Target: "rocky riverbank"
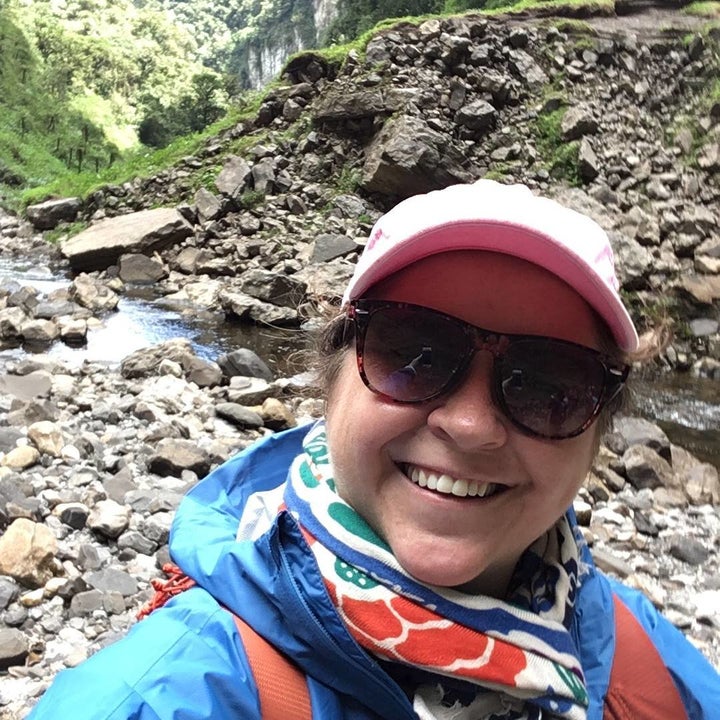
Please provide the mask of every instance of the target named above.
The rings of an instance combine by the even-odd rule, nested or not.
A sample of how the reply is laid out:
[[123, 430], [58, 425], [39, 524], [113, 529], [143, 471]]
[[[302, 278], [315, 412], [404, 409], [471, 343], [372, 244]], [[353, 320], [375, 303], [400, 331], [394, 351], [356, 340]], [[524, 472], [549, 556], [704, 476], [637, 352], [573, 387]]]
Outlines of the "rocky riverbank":
[[[0, 539], [0, 667], [3, 671], [0, 704], [4, 718], [21, 718], [58, 670], [75, 665], [125, 632], [152, 591], [151, 583], [168, 557], [166, 544], [174, 510], [183, 494], [213, 467], [261, 436], [311, 419], [321, 413], [321, 404], [313, 399], [298, 400], [299, 381], [227, 376], [219, 367], [197, 361], [186, 342], [179, 340], [132, 354], [116, 369], [90, 364], [73, 369], [38, 355], [4, 369], [0, 412], [5, 423], [0, 429], [0, 519], [5, 530]], [[670, 443], [659, 428], [641, 419], [625, 418], [618, 423], [617, 432], [607, 438], [597, 462], [575, 504], [599, 566], [641, 589], [720, 667], [720, 566], [718, 549], [720, 486], [717, 470]], [[232, 370], [248, 373], [238, 357]]]
[[[80, 342], [109, 311], [127, 285], [147, 284], [177, 306], [220, 309], [232, 320], [296, 328], [312, 320], [318, 303], [336, 301], [374, 219], [399, 196], [489, 174], [506, 182], [521, 181], [591, 214], [612, 234], [623, 286], [641, 328], [667, 309], [677, 320], [677, 337], [662, 359], [664, 367], [720, 380], [720, 237], [717, 231], [720, 160], [720, 105], [707, 101], [707, 86], [717, 72], [717, 41], [685, 17], [674, 32], [670, 21], [623, 24], [622, 18], [589, 18], [581, 23], [561, 18], [489, 19], [471, 16], [395, 27], [372, 39], [364, 56], [352, 54], [341, 68], [311, 53], [290, 63], [286, 84], [271, 91], [254, 116], [209, 142], [200, 152], [154, 178], [103, 188], [88, 198], [50, 201], [28, 211], [34, 227], [11, 216], [0, 220], [3, 253], [34, 254], [38, 263], [72, 268], [68, 288], [47, 296], [30, 288], [0, 282], [0, 343], [43, 349], [57, 342]], [[259, 437], [317, 416], [322, 407], [302, 378], [272, 378], [260, 358], [234, 352], [214, 362], [196, 357], [185, 340], [132, 353], [118, 367], [89, 363], [72, 368], [39, 352], [0, 369], [0, 716], [20, 719], [59, 669], [74, 665], [127, 630], [167, 557], [167, 537], [174, 510], [184, 492], [220, 462]], [[607, 439], [575, 506], [600, 566], [643, 590], [720, 668], [720, 485], [717, 469], [671, 443], [658, 426], [630, 416]], [[74, 220], [92, 224], [51, 249], [38, 233]]]

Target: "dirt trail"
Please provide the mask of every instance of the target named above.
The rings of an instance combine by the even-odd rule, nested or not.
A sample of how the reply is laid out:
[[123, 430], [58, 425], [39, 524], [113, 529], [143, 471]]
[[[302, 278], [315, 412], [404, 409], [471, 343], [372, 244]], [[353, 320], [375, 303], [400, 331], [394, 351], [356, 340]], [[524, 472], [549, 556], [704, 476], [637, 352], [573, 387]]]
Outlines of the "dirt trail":
[[674, 6], [661, 2], [646, 2], [642, 1], [616, 3], [616, 16], [593, 16], [585, 20], [601, 33], [632, 33], [642, 37], [650, 37], [661, 38], [671, 32], [683, 34], [688, 32], [699, 31], [706, 28], [709, 22], [709, 18], [686, 14], [680, 6]]
[[593, 27], [600, 36], [634, 35], [639, 38], [660, 40], [664, 37], [681, 35], [706, 30], [709, 24], [714, 22], [720, 30], [720, 13], [715, 19], [684, 13], [683, 8], [686, 3], [672, 3], [661, 0], [616, 0], [614, 14], [608, 14], [602, 11], [594, 11], [588, 6], [569, 6], [557, 8], [535, 8], [519, 14], [506, 16], [507, 22], [520, 24], [531, 19], [555, 18], [564, 17], [578, 20]]

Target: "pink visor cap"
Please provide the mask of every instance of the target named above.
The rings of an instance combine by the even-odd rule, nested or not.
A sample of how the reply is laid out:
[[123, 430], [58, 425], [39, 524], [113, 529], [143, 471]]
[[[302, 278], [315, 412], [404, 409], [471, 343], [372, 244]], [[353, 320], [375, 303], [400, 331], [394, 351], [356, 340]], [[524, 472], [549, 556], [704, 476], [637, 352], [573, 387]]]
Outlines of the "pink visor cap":
[[619, 294], [619, 283], [615, 273], [613, 252], [607, 235], [601, 227], [587, 216], [565, 207], [550, 199], [536, 196], [524, 185], [505, 185], [489, 180], [479, 180], [472, 184], [456, 185], [404, 200], [377, 221], [343, 297], [343, 303], [359, 298], [374, 284], [420, 259], [441, 252], [457, 250], [484, 250], [509, 254], [542, 267], [560, 278], [580, 294], [605, 322], [622, 351], [632, 352], [638, 349], [638, 334]]

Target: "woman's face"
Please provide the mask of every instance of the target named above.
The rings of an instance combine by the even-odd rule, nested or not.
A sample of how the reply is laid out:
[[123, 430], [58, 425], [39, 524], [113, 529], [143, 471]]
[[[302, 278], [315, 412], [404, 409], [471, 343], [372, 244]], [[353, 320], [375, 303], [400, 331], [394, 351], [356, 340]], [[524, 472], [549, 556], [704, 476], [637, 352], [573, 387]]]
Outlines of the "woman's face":
[[[358, 374], [354, 352], [349, 350], [328, 400], [327, 429], [338, 492], [386, 541], [405, 570], [422, 582], [442, 586], [462, 586], [469, 591], [502, 596], [520, 554], [558, 519], [569, 506], [590, 467], [594, 453], [596, 424], [579, 436], [561, 441], [531, 437], [516, 429], [493, 402], [490, 388], [491, 353], [477, 352], [464, 379], [451, 393], [418, 405], [392, 403], [367, 389]], [[547, 271], [511, 256], [479, 251], [458, 251], [434, 255], [410, 266], [374, 286], [369, 297], [424, 305], [460, 318], [476, 326], [504, 333], [539, 334], [567, 340], [598, 349], [600, 332], [594, 312], [574, 290]], [[495, 486], [485, 497], [458, 497], [421, 487], [410, 479], [418, 473], [479, 482], [479, 487]]]

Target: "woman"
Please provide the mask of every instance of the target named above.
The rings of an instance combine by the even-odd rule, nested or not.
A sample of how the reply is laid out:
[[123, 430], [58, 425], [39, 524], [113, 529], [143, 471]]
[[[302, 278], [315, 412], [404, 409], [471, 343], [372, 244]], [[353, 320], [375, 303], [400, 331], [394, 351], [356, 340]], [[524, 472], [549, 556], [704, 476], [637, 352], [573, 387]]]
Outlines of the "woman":
[[[712, 666], [640, 596], [602, 576], [595, 568], [569, 508], [592, 463], [602, 432], [622, 398], [629, 360], [640, 351], [638, 336], [619, 296], [608, 237], [592, 220], [522, 188], [481, 181], [406, 200], [378, 221], [344, 296], [342, 313], [324, 331], [321, 369], [328, 402], [323, 422], [270, 437], [217, 469], [186, 496], [175, 518], [170, 547], [174, 561], [196, 584], [134, 627], [127, 638], [59, 677], [31, 718], [261, 718], [255, 669], [236, 630], [233, 612], [296, 664], [306, 676], [313, 718], [454, 718], [458, 720], [668, 718], [710, 719], [720, 706], [720, 681]], [[620, 616], [627, 616], [647, 642], [647, 668], [657, 655], [674, 699], [652, 707], [659, 694], [628, 675], [616, 678]]]

